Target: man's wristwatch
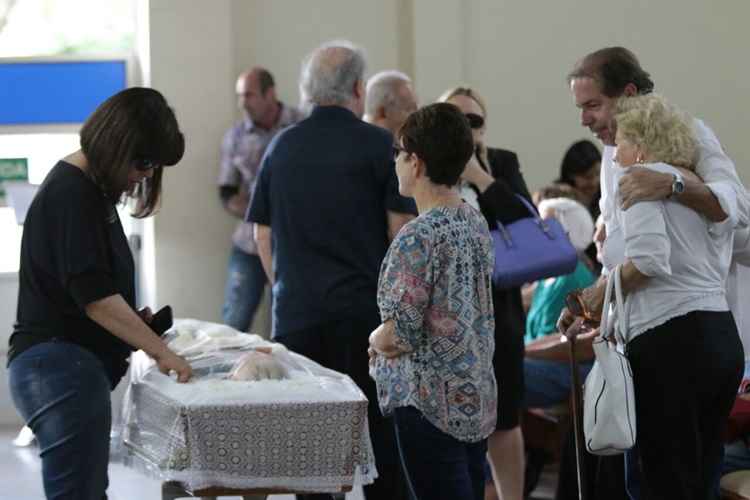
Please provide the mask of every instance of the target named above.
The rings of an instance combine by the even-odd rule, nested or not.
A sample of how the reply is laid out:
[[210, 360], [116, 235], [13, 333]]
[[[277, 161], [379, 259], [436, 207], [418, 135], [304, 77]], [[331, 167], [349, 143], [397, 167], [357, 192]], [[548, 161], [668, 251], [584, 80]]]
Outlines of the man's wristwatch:
[[685, 188], [684, 180], [680, 174], [673, 174], [673, 180], [671, 188], [671, 192], [669, 196], [670, 198], [676, 195], [680, 195], [684, 192]]

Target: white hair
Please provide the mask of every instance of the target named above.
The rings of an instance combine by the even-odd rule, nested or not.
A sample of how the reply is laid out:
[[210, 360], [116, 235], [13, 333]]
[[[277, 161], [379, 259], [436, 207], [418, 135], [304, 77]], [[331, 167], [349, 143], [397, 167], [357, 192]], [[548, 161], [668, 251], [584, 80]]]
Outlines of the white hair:
[[540, 213], [550, 209], [554, 210], [555, 217], [567, 232], [571, 242], [578, 252], [583, 251], [593, 242], [594, 224], [593, 219], [586, 207], [580, 203], [569, 198], [549, 198], [540, 202], [538, 208]]
[[335, 40], [323, 44], [314, 50], [303, 60], [299, 84], [302, 103], [346, 105], [354, 98], [354, 88], [357, 81], [363, 81], [365, 69], [365, 58], [363, 50], [347, 40]]
[[365, 114], [375, 116], [379, 108], [388, 108], [395, 105], [397, 101], [397, 92], [400, 85], [407, 83], [411, 83], [411, 79], [404, 73], [396, 70], [386, 70], [377, 73], [368, 79], [366, 87]]

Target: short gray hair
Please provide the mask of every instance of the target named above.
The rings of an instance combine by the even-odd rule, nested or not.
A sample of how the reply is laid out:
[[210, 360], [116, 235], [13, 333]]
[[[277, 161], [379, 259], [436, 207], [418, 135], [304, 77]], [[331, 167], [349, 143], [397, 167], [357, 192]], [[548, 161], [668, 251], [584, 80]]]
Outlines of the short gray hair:
[[302, 101], [312, 104], [325, 104], [346, 105], [354, 98], [354, 87], [357, 81], [363, 81], [365, 70], [365, 59], [363, 50], [347, 40], [337, 40], [325, 43], [314, 50], [303, 60], [299, 86]]
[[400, 85], [411, 83], [411, 79], [405, 74], [396, 70], [387, 70], [376, 73], [367, 82], [366, 90], [365, 113], [374, 117], [380, 107], [388, 108], [396, 104], [397, 100], [397, 91]]

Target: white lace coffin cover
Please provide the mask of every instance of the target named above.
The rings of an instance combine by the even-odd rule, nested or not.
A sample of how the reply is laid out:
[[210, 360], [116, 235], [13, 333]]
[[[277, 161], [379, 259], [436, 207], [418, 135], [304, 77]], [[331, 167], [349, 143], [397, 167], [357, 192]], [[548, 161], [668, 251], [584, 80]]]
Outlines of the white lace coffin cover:
[[[123, 406], [125, 463], [163, 481], [180, 481], [191, 491], [209, 487], [246, 488], [284, 488], [297, 491], [336, 492], [344, 487], [371, 483], [377, 476], [367, 423], [367, 399], [348, 376], [325, 368], [306, 358], [252, 334], [244, 334], [223, 325], [192, 320], [178, 320], [165, 338], [171, 348], [188, 359], [195, 375], [188, 384], [178, 384], [175, 378], [161, 374], [151, 359], [141, 351], [134, 353], [131, 362], [131, 378]], [[242, 358], [257, 348], [268, 351], [283, 368], [286, 378], [242, 381], [228, 379]]]

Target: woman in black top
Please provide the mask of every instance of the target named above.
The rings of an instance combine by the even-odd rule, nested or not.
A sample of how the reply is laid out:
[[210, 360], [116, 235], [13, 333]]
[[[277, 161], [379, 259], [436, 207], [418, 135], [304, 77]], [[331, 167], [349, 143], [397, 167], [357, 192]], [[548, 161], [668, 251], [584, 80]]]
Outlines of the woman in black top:
[[[495, 350], [493, 361], [498, 387], [498, 418], [495, 432], [488, 438], [488, 451], [497, 488], [505, 500], [519, 500], [523, 498], [524, 449], [519, 420], [524, 389], [523, 370], [525, 316], [522, 304], [520, 288], [500, 289], [493, 287], [493, 303], [495, 315]], [[458, 87], [445, 92], [438, 100], [456, 105], [467, 117], [472, 128], [476, 151], [468, 163], [462, 177], [464, 182], [461, 192], [463, 198], [480, 209], [491, 229], [496, 229], [498, 219], [503, 225], [531, 215], [515, 194], [531, 199], [520, 171], [517, 155], [511, 151], [485, 147], [484, 136], [486, 129], [486, 106], [480, 95], [470, 87]]]
[[163, 373], [176, 372], [179, 382], [187, 381], [191, 375], [190, 364], [172, 352], [148, 326], [150, 310], [136, 311], [134, 263], [115, 206], [126, 197], [135, 199], [134, 217], [150, 216], [158, 205], [163, 167], [179, 162], [184, 150], [184, 141], [173, 112], [161, 94], [148, 88], [132, 88], [116, 94], [99, 106], [84, 124], [80, 134], [81, 149], [58, 162], [44, 180], [26, 216], [22, 241], [17, 319], [10, 341], [9, 372], [11, 393], [17, 409], [38, 439], [46, 498], [102, 499], [106, 495], [111, 419], [110, 393], [127, 369], [127, 358], [133, 349], [142, 349], [154, 358]]
[[[560, 168], [560, 177], [556, 182], [567, 185], [574, 189], [577, 199], [587, 208], [595, 222], [600, 214], [599, 201], [601, 196], [600, 189], [601, 154], [598, 148], [591, 141], [581, 140], [572, 144], [565, 153]], [[592, 243], [585, 252], [597, 275], [601, 270], [596, 257], [596, 246]]]
[[599, 214], [601, 156], [599, 149], [589, 140], [581, 140], [572, 144], [565, 153], [561, 165], [559, 178], [556, 182], [567, 185], [575, 189], [579, 201], [587, 207], [593, 219], [596, 220]]

